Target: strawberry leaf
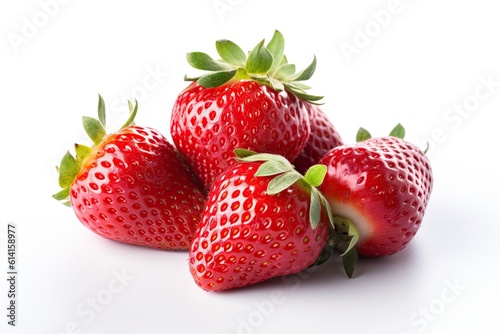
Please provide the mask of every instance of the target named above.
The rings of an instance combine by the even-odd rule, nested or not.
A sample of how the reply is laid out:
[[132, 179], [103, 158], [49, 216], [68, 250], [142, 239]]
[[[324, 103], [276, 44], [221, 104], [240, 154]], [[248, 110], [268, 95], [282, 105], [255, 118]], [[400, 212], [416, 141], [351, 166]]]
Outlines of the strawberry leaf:
[[94, 144], [95, 145], [99, 144], [102, 140], [103, 137], [105, 136], [106, 132], [103, 126], [100, 121], [94, 118], [86, 116], [82, 117], [83, 126], [87, 134]]
[[396, 138], [404, 139], [405, 134], [405, 130], [403, 126], [399, 123], [398, 123], [394, 129], [390, 132], [389, 136], [398, 137]]
[[138, 102], [139, 101], [135, 100], [135, 104], [132, 110], [132, 104], [129, 100], [128, 103], [129, 108], [130, 112], [130, 115], [126, 122], [122, 125], [121, 129], [123, 129], [129, 126], [134, 124], [134, 122], [138, 109]]
[[359, 239], [359, 234], [357, 230], [352, 223], [351, 225], [350, 223], [348, 231], [348, 235], [350, 236], [350, 240], [349, 241], [348, 246], [345, 252], [341, 254], [341, 256], [345, 256], [348, 253], [354, 248], [356, 244]]
[[272, 77], [269, 77], [269, 82], [272, 88], [279, 92], [283, 91], [284, 90], [284, 86], [282, 82]]
[[283, 35], [277, 30], [276, 30], [270, 42], [268, 43], [267, 48], [272, 55], [273, 57], [273, 62], [271, 67], [269, 70], [270, 74], [273, 75], [280, 65], [283, 58], [284, 54], [285, 41]]
[[[280, 67], [286, 64], [288, 64], [288, 60], [286, 56], [287, 55], [283, 55], [280, 65]], [[295, 73], [295, 70], [292, 72]]]
[[261, 74], [263, 75], [267, 74], [273, 63], [273, 55], [265, 48], [263, 39], [250, 53], [246, 62], [246, 69], [249, 74]]
[[423, 149], [424, 154], [428, 154], [427, 153], [430, 147], [429, 141], [426, 141], [426, 147], [424, 151]]
[[209, 71], [225, 71], [231, 69], [231, 67], [224, 63], [217, 61], [212, 58], [207, 54], [202, 52], [191, 52], [186, 55], [186, 59], [191, 66], [197, 69]]
[[130, 100], [127, 100], [127, 102], [130, 114], [131, 113], [133, 113], [134, 107], [134, 106]]
[[104, 128], [106, 125], [106, 120], [105, 107], [105, 103], [101, 95], [99, 93], [98, 98], [98, 118], [101, 123], [103, 126]]
[[281, 163], [290, 167], [288, 170], [292, 170], [294, 168], [287, 159], [282, 156], [268, 153], [258, 153], [244, 149], [238, 148], [234, 150], [236, 157], [238, 161], [252, 162], [263, 161], [280, 161]]
[[322, 206], [324, 207], [327, 213], [328, 218], [332, 228], [336, 228], [335, 227], [333, 223], [334, 219], [333, 220], [333, 215], [330, 204], [328, 202], [324, 196], [319, 191], [320, 195], [320, 198]]
[[275, 160], [269, 160], [262, 164], [259, 168], [255, 174], [255, 176], [268, 176], [275, 175], [287, 172], [291, 170], [293, 170], [293, 166], [288, 163], [283, 163], [283, 161]]
[[51, 196], [55, 199], [59, 201], [61, 201], [69, 197], [70, 190], [70, 186], [68, 186], [66, 187], [57, 193]]
[[352, 278], [356, 264], [357, 264], [358, 256], [356, 249], [357, 248], [353, 248], [342, 257], [344, 269], [346, 273], [346, 275], [350, 278]]
[[78, 162], [68, 150], [63, 157], [60, 164], [59, 169], [59, 184], [61, 188], [65, 188], [71, 185], [76, 176], [80, 169], [80, 165]]
[[294, 170], [293, 170], [277, 176], [270, 181], [268, 185], [267, 192], [269, 195], [273, 195], [277, 194], [286, 189], [303, 177], [300, 174]]
[[80, 144], [75, 144], [76, 160], [80, 163], [89, 155], [91, 154], [92, 150], [92, 148], [88, 146]]
[[206, 88], [211, 88], [220, 86], [227, 82], [233, 78], [237, 71], [238, 70], [230, 70], [226, 71], [220, 71], [208, 74], [202, 76], [198, 79], [198, 83], [202, 86]]
[[[272, 86], [270, 81], [271, 77], [264, 75], [260, 75], [250, 74], [249, 77], [250, 78], [255, 81], [262, 84], [269, 86]], [[242, 78], [244, 81], [243, 77]]]
[[317, 62], [316, 56], [314, 56], [313, 60], [309, 66], [301, 72], [297, 73], [294, 79], [294, 81], [304, 81], [310, 79], [314, 73], [316, 68]]
[[234, 66], [239, 67], [245, 67], [246, 56], [245, 52], [236, 44], [231, 41], [227, 40], [217, 40], [216, 43], [216, 48], [218, 53], [222, 59], [227, 63]]
[[234, 151], [234, 153], [237, 159], [243, 159], [257, 154], [256, 152], [246, 149], [240, 148], [236, 148]]
[[311, 226], [314, 230], [317, 227], [320, 221], [321, 215], [321, 204], [320, 197], [318, 193], [317, 189], [313, 188], [311, 190], [311, 198], [309, 214], [309, 218]]
[[341, 254], [342, 257], [349, 252], [356, 244], [359, 239], [359, 233], [357, 229], [351, 221], [339, 216], [333, 217], [333, 222], [335, 229], [335, 243]]
[[296, 68], [294, 64], [284, 64], [279, 67], [274, 76], [278, 79], [286, 82], [287, 81], [291, 81], [292, 76], [295, 74]]
[[359, 234], [358, 231], [352, 222], [342, 217], [336, 216], [333, 219], [335, 229], [332, 233], [332, 237], [334, 248], [339, 251], [343, 261], [344, 269], [348, 277], [351, 278], [353, 274], [357, 261], [358, 255], [355, 246], [359, 238]]
[[316, 104], [317, 104], [316, 101], [322, 100], [323, 96], [317, 96], [308, 94], [301, 90], [296, 89], [291, 86], [287, 83], [284, 84], [286, 88], [295, 95], [311, 103]]
[[311, 87], [299, 82], [289, 82], [291, 83], [287, 83], [287, 86], [292, 89], [300, 91], [304, 91], [310, 89]]
[[309, 168], [304, 176], [304, 179], [307, 183], [313, 187], [317, 187], [322, 184], [322, 183], [327, 172], [327, 165], [318, 164]]
[[371, 134], [365, 129], [361, 127], [360, 128], [357, 133], [356, 138], [356, 142], [360, 142], [371, 138]]

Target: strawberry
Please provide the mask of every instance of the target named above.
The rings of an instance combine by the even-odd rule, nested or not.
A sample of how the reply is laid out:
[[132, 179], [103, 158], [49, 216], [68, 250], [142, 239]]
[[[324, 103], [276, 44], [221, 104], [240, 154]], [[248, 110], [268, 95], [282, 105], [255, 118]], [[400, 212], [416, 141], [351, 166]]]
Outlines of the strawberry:
[[131, 116], [120, 130], [112, 134], [105, 134], [105, 108], [103, 99], [99, 95], [98, 120], [90, 117], [83, 117], [84, 128], [94, 144], [93, 147], [75, 144], [76, 158], [69, 151], [64, 155], [59, 168], [59, 184], [63, 189], [53, 197], [71, 206], [81, 223], [102, 237], [126, 243], [164, 249], [188, 250], [200, 219], [204, 200], [204, 196], [191, 173], [187, 170], [175, 148], [155, 129], [133, 125], [138, 105], [131, 109]]
[[338, 132], [325, 113], [321, 110], [319, 106], [311, 104], [306, 104], [306, 108], [310, 124], [310, 135], [308, 138], [306, 145], [301, 152], [295, 159], [293, 163], [297, 171], [304, 174], [311, 166], [318, 163], [319, 161], [327, 152], [336, 147], [343, 144], [343, 142]]
[[315, 187], [320, 184], [326, 172], [326, 166], [313, 166], [304, 177], [296, 171], [290, 163], [281, 156], [266, 154], [255, 154], [249, 151], [237, 149], [238, 163], [231, 166], [219, 175], [210, 190], [202, 215], [200, 226], [194, 238], [189, 255], [189, 267], [196, 284], [207, 291], [225, 290], [255, 284], [279, 276], [296, 273], [307, 268], [315, 262], [327, 240], [329, 228], [328, 217], [330, 217], [328, 203]]
[[316, 65], [316, 57], [305, 70], [296, 73], [294, 65], [288, 63], [284, 51], [284, 38], [277, 30], [271, 41], [265, 47], [263, 39], [248, 55], [238, 46], [229, 40], [220, 40], [216, 42], [216, 48], [222, 60], [215, 60], [203, 52], [187, 53], [187, 60], [194, 68], [211, 72], [198, 77], [184, 79], [192, 82], [177, 98], [172, 109], [171, 120], [171, 134], [175, 145], [199, 178], [207, 191], [218, 175], [235, 162], [233, 152], [235, 148], [243, 148], [259, 152], [267, 152], [281, 155], [291, 161], [301, 152], [309, 136], [309, 124], [306, 107], [310, 102], [318, 101], [322, 97], [310, 95], [305, 92], [309, 87], [300, 82], [308, 79], [313, 75]]
[[403, 140], [404, 128], [398, 124], [389, 137], [372, 138], [366, 130], [360, 129], [357, 144], [339, 146], [328, 152], [319, 162], [328, 166], [328, 172], [319, 189], [328, 200], [334, 216], [346, 225], [353, 224], [359, 235], [355, 248], [361, 256], [372, 257], [394, 254], [402, 250], [412, 239], [420, 227], [433, 186], [433, 177], [430, 163], [424, 152], [414, 145]]

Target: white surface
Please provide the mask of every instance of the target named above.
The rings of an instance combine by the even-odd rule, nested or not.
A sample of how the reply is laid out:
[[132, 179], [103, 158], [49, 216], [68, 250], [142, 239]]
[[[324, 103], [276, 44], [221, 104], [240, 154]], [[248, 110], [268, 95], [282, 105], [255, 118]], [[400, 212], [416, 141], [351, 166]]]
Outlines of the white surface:
[[[500, 101], [499, 4], [494, 1], [364, 1], [271, 1], [267, 0], [143, 1], [72, 1], [65, 4], [51, 0], [0, 3], [1, 40], [0, 85], [2, 117], [0, 137], [2, 155], [0, 227], [0, 306], [0, 333], [124, 333], [452, 333], [499, 333], [499, 244], [497, 139]], [[185, 60], [185, 52], [200, 50], [215, 55], [214, 40], [227, 37], [248, 50], [264, 37], [269, 40], [276, 28], [286, 36], [288, 59], [301, 67], [307, 66], [314, 54], [319, 58], [317, 72], [311, 81], [314, 93], [325, 95], [324, 110], [328, 112], [346, 142], [352, 142], [359, 125], [367, 128], [375, 135], [385, 135], [398, 121], [406, 126], [407, 139], [423, 146], [427, 139], [434, 143], [429, 154], [435, 174], [435, 186], [422, 227], [407, 249], [395, 256], [375, 260], [361, 259], [354, 279], [348, 280], [334, 261], [314, 272], [227, 293], [205, 293], [194, 284], [187, 269], [187, 253], [167, 252], [123, 245], [97, 237], [79, 223], [70, 210], [63, 207], [49, 196], [58, 190], [54, 167], [72, 143], [86, 141], [80, 123], [81, 115], [96, 115], [97, 92], [106, 98], [110, 120], [115, 114], [115, 127], [124, 119], [125, 98], [137, 97], [141, 103], [137, 123], [155, 127], [168, 136], [170, 110], [176, 95], [184, 88], [183, 75], [192, 72]], [[18, 315], [16, 328], [7, 325], [6, 230], [9, 221], [18, 225]], [[389, 19], [382, 14], [383, 26], [376, 22], [374, 14], [389, 8], [394, 12]], [[360, 46], [348, 61], [340, 47]], [[358, 34], [365, 28], [372, 29], [369, 42]], [[14, 35], [25, 40], [17, 48], [11, 43]], [[28, 21], [42, 27], [30, 30]], [[489, 78], [495, 84], [488, 86], [482, 82]], [[214, 5], [226, 10], [220, 16]], [[96, 299], [95, 312], [89, 303]], [[455, 105], [466, 111], [459, 114]]]

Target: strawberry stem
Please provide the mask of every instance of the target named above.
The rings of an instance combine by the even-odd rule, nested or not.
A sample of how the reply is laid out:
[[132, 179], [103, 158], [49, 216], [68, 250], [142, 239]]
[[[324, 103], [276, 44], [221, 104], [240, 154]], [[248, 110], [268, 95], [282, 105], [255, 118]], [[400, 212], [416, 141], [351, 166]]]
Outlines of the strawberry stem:
[[399, 123], [395, 126], [395, 128], [390, 132], [389, 136], [398, 137], [396, 138], [404, 139], [405, 134], [405, 130], [403, 126]]

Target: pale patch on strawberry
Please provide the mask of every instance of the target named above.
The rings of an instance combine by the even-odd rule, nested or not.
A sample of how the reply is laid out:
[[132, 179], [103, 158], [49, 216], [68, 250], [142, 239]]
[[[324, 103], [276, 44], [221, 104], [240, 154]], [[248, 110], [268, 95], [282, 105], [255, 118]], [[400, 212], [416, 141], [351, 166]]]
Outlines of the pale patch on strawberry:
[[358, 231], [359, 235], [359, 239], [357, 244], [363, 244], [363, 242], [373, 234], [373, 228], [370, 223], [370, 218], [362, 213], [362, 210], [359, 209], [362, 203], [354, 204], [347, 203], [340, 200], [330, 200], [329, 203], [332, 211], [335, 215], [340, 217], [344, 217], [352, 222], [356, 222], [355, 225]]

